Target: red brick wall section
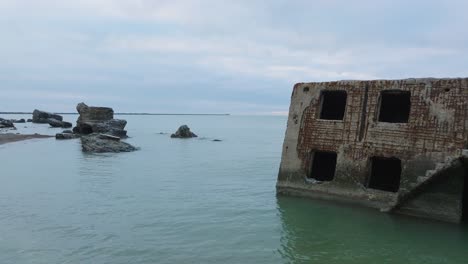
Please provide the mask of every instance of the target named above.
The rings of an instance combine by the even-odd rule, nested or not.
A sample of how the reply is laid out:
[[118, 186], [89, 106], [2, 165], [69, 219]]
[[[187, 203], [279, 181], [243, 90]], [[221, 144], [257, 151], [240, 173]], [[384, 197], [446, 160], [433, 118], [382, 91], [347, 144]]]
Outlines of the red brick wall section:
[[[295, 86], [293, 96], [301, 96], [302, 87], [307, 86], [311, 89], [334, 90], [345, 90], [347, 94], [347, 103], [344, 121], [319, 120], [320, 97], [313, 98], [309, 105], [304, 111], [302, 115], [297, 148], [299, 156], [304, 166], [308, 167], [309, 155], [312, 150], [330, 151], [337, 151], [343, 145], [347, 146], [346, 154], [348, 158], [358, 160], [367, 159], [370, 155], [385, 156], [395, 156], [401, 159], [409, 159], [415, 155], [442, 152], [451, 152], [464, 148], [467, 143], [467, 125], [468, 79], [410, 79], [406, 80], [351, 81], [316, 83], [307, 83]], [[389, 123], [377, 122], [380, 92], [386, 90], [398, 90], [411, 91], [411, 104], [410, 117], [408, 123]], [[364, 107], [366, 88], [368, 92], [367, 101]]]

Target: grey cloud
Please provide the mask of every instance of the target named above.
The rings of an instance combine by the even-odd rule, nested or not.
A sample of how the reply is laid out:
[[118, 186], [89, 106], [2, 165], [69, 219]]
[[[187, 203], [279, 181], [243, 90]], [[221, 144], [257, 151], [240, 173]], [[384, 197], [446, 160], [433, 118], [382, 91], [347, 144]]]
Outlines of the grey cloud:
[[[182, 86], [199, 93], [190, 92], [190, 96], [199, 103], [190, 104], [193, 110], [200, 109], [215, 111], [215, 100], [225, 102], [224, 107], [236, 111], [247, 107], [251, 112], [286, 111], [291, 87], [295, 82], [346, 79], [396, 78], [431, 76], [437, 77], [467, 75], [468, 47], [467, 18], [464, 12], [468, 6], [467, 1], [372, 1], [368, 0], [348, 1], [221, 1], [209, 0], [205, 1], [95, 0], [69, 1], [41, 0], [36, 1], [16, 0], [0, 1], [1, 40], [0, 45], [0, 79], [3, 83], [2, 90], [12, 90], [61, 91], [73, 95], [69, 100], [90, 96], [90, 92], [95, 91], [94, 102], [113, 103], [105, 98], [108, 93], [123, 99], [133, 95], [149, 111], [153, 104], [147, 97], [165, 97], [159, 104], [169, 107], [177, 103], [177, 93]], [[130, 109], [133, 102], [113, 100]], [[58, 98], [41, 98], [57, 105]], [[253, 101], [246, 92], [260, 95]]]

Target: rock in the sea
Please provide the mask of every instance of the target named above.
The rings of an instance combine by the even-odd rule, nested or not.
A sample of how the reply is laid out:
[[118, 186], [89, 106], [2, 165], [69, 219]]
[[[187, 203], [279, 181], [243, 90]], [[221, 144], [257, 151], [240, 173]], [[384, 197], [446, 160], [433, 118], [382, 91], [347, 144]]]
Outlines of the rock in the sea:
[[12, 121], [10, 122], [17, 123], [25, 123], [26, 122], [25, 119], [13, 119], [9, 121]]
[[15, 128], [15, 127], [12, 121], [11, 120], [7, 120], [2, 118], [0, 118], [0, 128]]
[[125, 142], [121, 141], [119, 137], [117, 137], [110, 135], [106, 135], [94, 133], [93, 134], [85, 135], [81, 136], [82, 150], [83, 152], [100, 153], [106, 153], [110, 152], [114, 153], [123, 152], [129, 152], [138, 150], [139, 149]]
[[83, 103], [79, 103], [77, 106], [77, 110], [80, 115], [77, 121], [77, 125], [73, 129], [74, 133], [84, 134], [99, 133], [103, 133], [113, 135], [118, 137], [123, 138], [127, 137], [127, 131], [124, 129], [127, 123], [125, 120], [119, 120], [113, 118], [114, 112], [112, 108], [106, 107], [90, 107]]
[[73, 133], [73, 131], [71, 130], [63, 130], [62, 133]]
[[30, 119], [27, 119], [27, 122], [32, 122], [34, 120]]
[[34, 123], [42, 123], [46, 124], [48, 123], [48, 119], [54, 119], [59, 121], [63, 121], [63, 117], [57, 114], [55, 114], [39, 110], [36, 109], [35, 111], [34, 109], [32, 121]]
[[171, 135], [171, 138], [190, 138], [197, 137], [197, 135], [190, 131], [190, 129], [187, 125], [183, 125], [178, 128], [178, 129], [175, 133]]
[[223, 140], [218, 139], [214, 139], [211, 141], [216, 142], [221, 142]]
[[101, 133], [105, 133], [123, 138], [127, 136], [127, 131], [125, 130], [124, 129], [127, 123], [127, 120], [111, 119], [111, 120], [105, 121], [101, 123], [96, 123], [93, 127], [93, 132]]
[[57, 133], [55, 137], [57, 137], [55, 138], [59, 140], [72, 139], [78, 138], [81, 136], [76, 134], [70, 133]]
[[72, 124], [68, 122], [64, 121], [60, 121], [52, 118], [48, 118], [50, 119], [47, 119], [48, 123], [51, 127], [56, 127], [67, 128], [71, 128], [72, 126]]
[[98, 107], [88, 106], [84, 103], [83, 102], [78, 104], [76, 108], [78, 112], [80, 115], [79, 120], [80, 118], [82, 122], [91, 121], [97, 122], [100, 121], [105, 121], [113, 119], [114, 112], [112, 108], [108, 107]]

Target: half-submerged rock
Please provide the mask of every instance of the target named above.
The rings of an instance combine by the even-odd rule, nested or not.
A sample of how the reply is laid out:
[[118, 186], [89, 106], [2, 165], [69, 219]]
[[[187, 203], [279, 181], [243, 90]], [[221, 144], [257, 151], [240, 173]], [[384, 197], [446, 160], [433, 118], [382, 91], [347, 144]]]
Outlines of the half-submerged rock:
[[178, 128], [178, 129], [175, 133], [171, 135], [171, 138], [189, 138], [198, 137], [197, 135], [190, 131], [190, 129], [187, 125], [183, 125]]
[[53, 120], [63, 121], [63, 117], [60, 115], [47, 112], [35, 109], [33, 113], [32, 123], [40, 123], [45, 124], [49, 123], [49, 119], [55, 119]]
[[88, 106], [84, 103], [79, 103], [77, 106], [77, 110], [80, 115], [77, 121], [77, 125], [73, 130], [75, 133], [87, 135], [93, 133], [101, 133], [108, 134], [122, 138], [127, 137], [127, 131], [124, 129], [128, 121], [124, 120], [114, 119], [114, 112], [112, 108], [106, 107], [92, 107]]
[[93, 133], [94, 134], [85, 135], [81, 137], [82, 149], [83, 152], [96, 153], [108, 153], [129, 152], [138, 150], [138, 148], [120, 140], [120, 138], [112, 135]]
[[11, 119], [10, 121], [14, 123], [25, 123], [26, 122], [25, 119]]
[[48, 120], [47, 118], [48, 124], [52, 127], [57, 127], [66, 128], [70, 128], [72, 127], [72, 123], [66, 122], [67, 121], [62, 121], [51, 118], [49, 118]]
[[74, 139], [78, 138], [82, 135], [78, 134], [74, 134], [72, 130], [63, 130], [62, 133], [57, 133], [55, 137], [59, 140]]
[[66, 133], [62, 132], [64, 133], [57, 133], [55, 137], [57, 138], [55, 139], [62, 140], [71, 139], [75, 139], [80, 137], [80, 135], [72, 133]]
[[15, 128], [15, 127], [12, 121], [11, 120], [7, 120], [2, 118], [0, 118], [0, 129], [5, 128]]

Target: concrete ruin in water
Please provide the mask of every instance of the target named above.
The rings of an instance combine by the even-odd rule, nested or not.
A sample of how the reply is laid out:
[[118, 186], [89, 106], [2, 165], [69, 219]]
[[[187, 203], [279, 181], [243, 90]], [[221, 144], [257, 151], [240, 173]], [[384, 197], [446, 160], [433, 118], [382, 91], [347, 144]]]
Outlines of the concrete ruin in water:
[[277, 193], [282, 194], [348, 202], [379, 209], [385, 211], [458, 223], [468, 219], [468, 78], [446, 79], [420, 79], [360, 81], [343, 81], [296, 84], [293, 90], [277, 185]]

